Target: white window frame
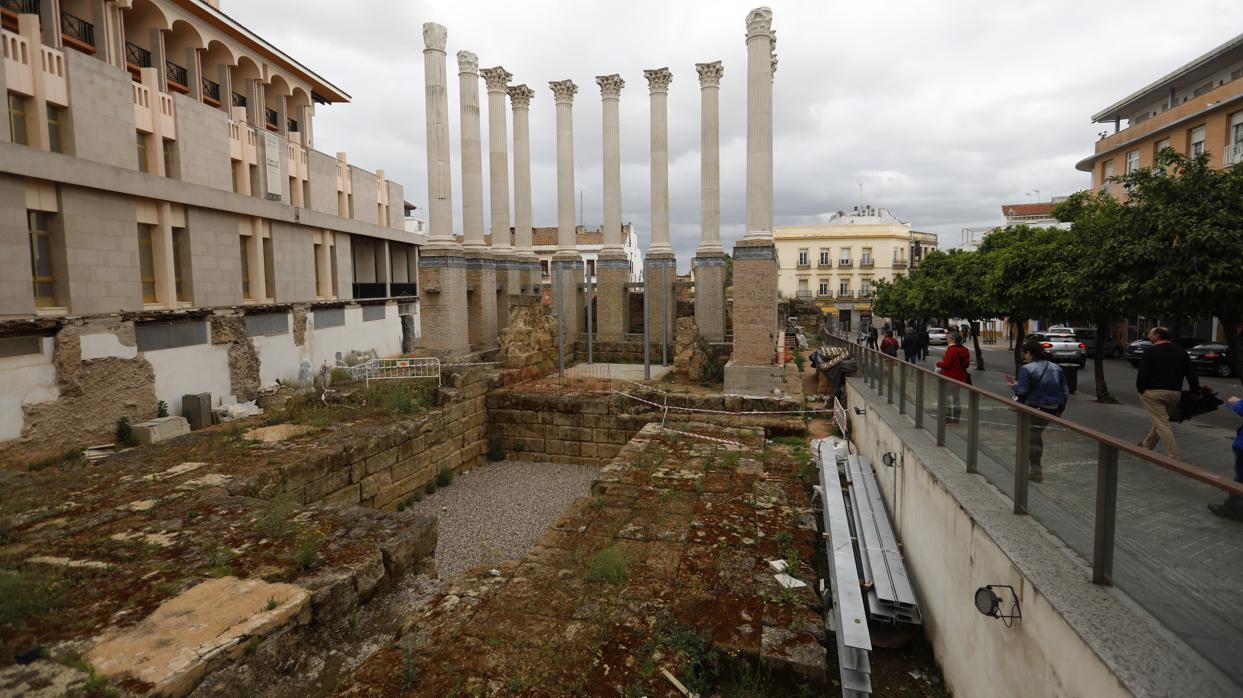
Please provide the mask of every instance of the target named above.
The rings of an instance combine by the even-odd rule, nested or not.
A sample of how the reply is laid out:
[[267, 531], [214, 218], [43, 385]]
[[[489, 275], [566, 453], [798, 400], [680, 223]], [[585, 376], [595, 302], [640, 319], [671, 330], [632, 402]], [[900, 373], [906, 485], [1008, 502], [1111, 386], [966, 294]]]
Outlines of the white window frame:
[[1138, 149], [1130, 150], [1126, 155], [1126, 173], [1129, 174], [1139, 170], [1140, 154]]
[[806, 248], [802, 248], [798, 250], [798, 256], [797, 263], [799, 267], [809, 266], [809, 250]]
[[1193, 157], [1197, 156], [1205, 151], [1205, 145], [1206, 129], [1203, 125], [1190, 130], [1190, 143], [1188, 151], [1189, 155]]

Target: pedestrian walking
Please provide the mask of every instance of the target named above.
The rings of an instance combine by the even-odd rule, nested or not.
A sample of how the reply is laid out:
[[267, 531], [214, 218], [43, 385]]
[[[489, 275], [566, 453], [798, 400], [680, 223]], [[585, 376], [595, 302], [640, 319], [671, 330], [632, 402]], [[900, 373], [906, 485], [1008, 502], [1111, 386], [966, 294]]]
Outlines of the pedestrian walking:
[[[972, 382], [968, 372], [971, 360], [969, 351], [963, 344], [963, 336], [958, 332], [952, 332], [948, 338], [948, 345], [943, 359], [935, 364], [943, 376], [959, 382], [968, 384]], [[961, 403], [957, 386], [948, 383], [945, 395], [947, 404], [941, 406], [942, 412], [946, 414], [946, 424], [958, 424], [961, 417]]]
[[[1208, 504], [1208, 508], [1215, 515], [1238, 521], [1243, 521], [1243, 497], [1229, 492], [1225, 501], [1220, 504]], [[1243, 424], [1238, 429], [1233, 443], [1234, 465], [1234, 478], [1235, 482], [1243, 483]], [[1243, 398], [1232, 396], [1227, 399], [1227, 404], [1231, 410], [1243, 418]]]
[[878, 333], [875, 327], [869, 329], [867, 335], [867, 348], [874, 350], [878, 348]]
[[1159, 440], [1164, 443], [1167, 453], [1172, 459], [1180, 460], [1180, 453], [1169, 422], [1176, 414], [1180, 402], [1182, 384], [1185, 379], [1193, 393], [1199, 393], [1199, 382], [1187, 352], [1171, 341], [1172, 335], [1166, 327], [1153, 327], [1147, 335], [1152, 344], [1143, 351], [1137, 373], [1136, 386], [1143, 406], [1152, 420], [1150, 432], [1140, 444], [1144, 448], [1154, 451]]
[[[1049, 360], [1039, 341], [1029, 340], [1022, 344], [1022, 353], [1025, 363], [1020, 369], [1017, 379], [1011, 386], [1017, 401], [1046, 413], [1061, 417], [1064, 412], [1069, 396], [1069, 389], [1062, 368]], [[1047, 420], [1032, 416], [1029, 432], [1029, 480], [1040, 483], [1043, 479], [1042, 463], [1043, 447], [1043, 433], [1048, 424]]]
[[921, 325], [918, 330], [918, 334], [920, 343], [920, 362], [927, 360], [930, 344], [930, 336], [926, 327], [926, 326]]
[[912, 362], [918, 360], [920, 351], [920, 341], [917, 333], [913, 330], [908, 332], [902, 337], [901, 346], [906, 362]]
[[897, 357], [899, 346], [899, 342], [894, 336], [893, 330], [886, 330], [884, 339], [880, 342], [880, 349], [882, 353], [890, 356]]

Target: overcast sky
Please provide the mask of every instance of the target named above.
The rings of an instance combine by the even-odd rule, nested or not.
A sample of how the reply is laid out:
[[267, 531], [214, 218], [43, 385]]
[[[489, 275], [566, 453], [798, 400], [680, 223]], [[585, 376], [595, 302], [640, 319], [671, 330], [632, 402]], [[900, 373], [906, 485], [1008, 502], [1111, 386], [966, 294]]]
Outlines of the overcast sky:
[[[1243, 4], [1235, 0], [1134, 0], [1123, 4], [1081, 0], [1010, 3], [992, 0], [845, 2], [772, 2], [780, 63], [774, 82], [775, 224], [813, 223], [861, 201], [890, 210], [917, 229], [939, 233], [943, 248], [958, 245], [962, 227], [997, 223], [1001, 205], [1071, 193], [1091, 183], [1073, 164], [1090, 153], [1101, 125], [1089, 124], [1090, 115], [1234, 36], [1243, 26]], [[350, 162], [403, 183], [407, 200], [423, 207], [427, 199], [422, 23], [433, 20], [447, 27], [455, 231], [461, 231], [461, 195], [456, 51], [477, 52], [481, 68], [502, 65], [536, 92], [531, 109], [534, 224], [556, 226], [554, 105], [548, 81], [572, 78], [580, 88], [574, 103], [576, 189], [582, 192], [581, 221], [592, 228], [601, 222], [601, 100], [594, 76], [619, 72], [628, 83], [621, 96], [622, 220], [634, 223], [645, 249], [649, 242], [649, 97], [643, 69], [669, 66], [674, 75], [669, 98], [671, 239], [684, 271], [699, 239], [699, 87], [694, 63], [721, 60], [725, 70], [721, 88], [722, 239], [728, 247], [745, 232], [745, 16], [755, 1], [574, 0], [517, 2], [388, 0], [222, 0], [223, 10], [351, 95], [351, 103], [316, 108], [315, 147], [323, 152], [347, 151]], [[488, 203], [486, 95], [482, 87], [485, 223]]]

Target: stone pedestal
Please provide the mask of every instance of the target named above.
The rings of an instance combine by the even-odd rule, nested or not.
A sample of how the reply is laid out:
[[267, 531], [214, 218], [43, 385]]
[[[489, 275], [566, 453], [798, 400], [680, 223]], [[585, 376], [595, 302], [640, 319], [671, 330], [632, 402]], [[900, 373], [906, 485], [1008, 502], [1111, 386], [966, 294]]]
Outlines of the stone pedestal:
[[541, 267], [538, 258], [533, 254], [519, 254], [517, 265], [518, 276], [523, 293], [527, 295], [540, 296], [540, 286], [543, 282]]
[[573, 344], [582, 330], [580, 319], [581, 294], [577, 285], [584, 277], [582, 260], [576, 255], [565, 255], [557, 252], [551, 263], [552, 299], [551, 311], [555, 315], [560, 314], [564, 316], [562, 327], [567, 353], [572, 351]]
[[467, 273], [465, 260], [461, 251], [454, 249], [425, 249], [420, 251], [419, 268], [421, 324], [424, 329], [421, 346], [443, 357], [453, 357], [465, 355], [470, 352], [467, 305]]
[[[464, 249], [466, 270], [468, 330], [469, 341], [475, 352], [496, 347], [498, 342], [497, 323], [497, 312], [496, 275], [495, 262], [487, 251]], [[435, 328], [439, 326], [432, 324], [424, 327]]]
[[777, 316], [778, 296], [778, 271], [772, 239], [742, 239], [734, 247], [733, 276], [733, 313], [734, 339], [731, 360], [725, 368], [725, 392], [746, 395], [772, 395], [774, 390], [783, 391], [782, 371], [776, 361], [776, 351], [780, 327]]
[[498, 334], [509, 325], [510, 309], [510, 297], [522, 293], [522, 273], [517, 256], [513, 254], [494, 254], [495, 260], [497, 328]]
[[726, 320], [725, 299], [725, 281], [726, 259], [724, 253], [716, 254], [701, 253], [693, 259], [695, 274], [695, 316], [699, 334], [710, 342], [723, 342], [725, 337]]
[[[665, 252], [650, 252], [645, 258], [646, 292], [649, 293], [646, 321], [649, 329], [649, 340], [655, 347], [666, 341], [665, 328], [668, 327], [667, 339], [671, 360], [676, 329], [674, 325], [676, 314], [676, 299], [673, 293], [673, 285], [676, 275], [676, 259], [674, 254]], [[653, 356], [654, 361], [661, 357]]]
[[626, 331], [626, 318], [628, 311], [628, 298], [626, 284], [629, 280], [631, 271], [630, 261], [624, 253], [619, 254], [606, 252], [601, 254], [596, 264], [597, 276], [596, 302], [598, 334], [601, 341], [622, 341]]

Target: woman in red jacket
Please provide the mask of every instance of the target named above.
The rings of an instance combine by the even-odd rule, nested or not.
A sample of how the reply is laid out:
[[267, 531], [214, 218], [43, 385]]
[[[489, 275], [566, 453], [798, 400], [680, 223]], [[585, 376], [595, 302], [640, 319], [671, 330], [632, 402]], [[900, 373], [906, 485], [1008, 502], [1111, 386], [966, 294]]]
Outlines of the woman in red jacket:
[[[936, 363], [936, 367], [940, 369], [942, 374], [947, 377], [960, 382], [971, 384], [971, 380], [968, 372], [971, 360], [969, 350], [963, 346], [963, 338], [960, 332], [952, 332], [949, 336], [949, 345], [942, 360]], [[949, 409], [946, 420], [947, 424], [958, 424], [961, 414], [961, 404], [956, 387], [950, 386], [946, 394], [946, 399]]]

